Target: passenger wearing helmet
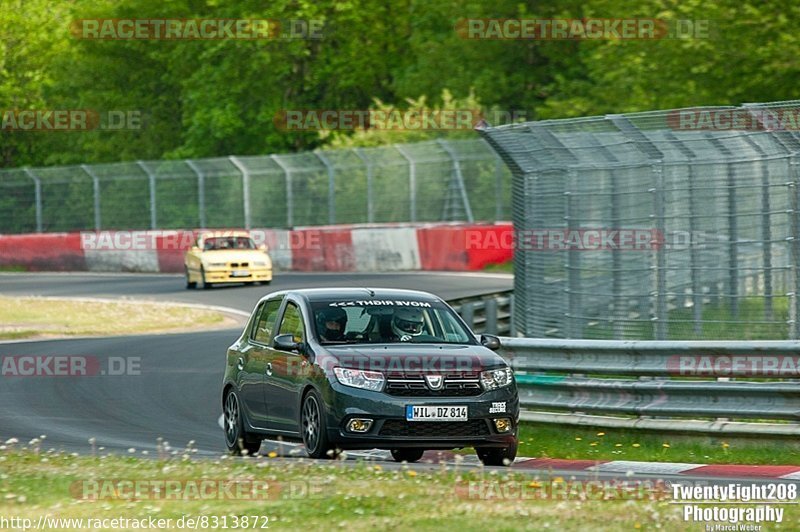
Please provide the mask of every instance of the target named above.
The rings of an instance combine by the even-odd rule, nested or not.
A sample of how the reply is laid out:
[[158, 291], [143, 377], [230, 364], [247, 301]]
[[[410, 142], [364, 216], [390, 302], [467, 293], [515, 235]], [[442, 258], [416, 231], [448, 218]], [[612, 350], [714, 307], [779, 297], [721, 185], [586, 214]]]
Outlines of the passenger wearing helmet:
[[413, 338], [422, 334], [423, 324], [423, 314], [421, 310], [416, 308], [397, 308], [394, 313], [391, 323], [392, 333], [401, 341], [409, 341]]
[[347, 322], [347, 314], [343, 309], [336, 307], [330, 307], [323, 309], [316, 314], [317, 322], [317, 328], [322, 340], [335, 341], [339, 341], [344, 339], [344, 333]]

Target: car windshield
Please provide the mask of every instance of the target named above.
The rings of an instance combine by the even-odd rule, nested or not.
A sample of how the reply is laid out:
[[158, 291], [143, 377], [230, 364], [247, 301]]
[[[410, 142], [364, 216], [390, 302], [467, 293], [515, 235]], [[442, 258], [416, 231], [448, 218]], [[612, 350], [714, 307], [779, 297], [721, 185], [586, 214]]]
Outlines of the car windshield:
[[323, 344], [394, 343], [406, 342], [421, 343], [471, 344], [476, 342], [473, 335], [460, 321], [450, 307], [443, 303], [408, 299], [403, 300], [395, 299], [388, 300], [374, 299], [365, 300], [349, 299], [312, 302], [312, 308], [317, 339]]
[[256, 249], [256, 245], [252, 239], [248, 237], [240, 237], [226, 236], [224, 237], [209, 237], [204, 239], [203, 248], [206, 251], [238, 249]]

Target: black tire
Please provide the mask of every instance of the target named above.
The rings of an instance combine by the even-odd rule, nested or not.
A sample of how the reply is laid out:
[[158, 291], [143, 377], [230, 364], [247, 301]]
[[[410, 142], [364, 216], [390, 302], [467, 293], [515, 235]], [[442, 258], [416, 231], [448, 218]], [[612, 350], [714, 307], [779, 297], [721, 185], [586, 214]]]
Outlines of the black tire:
[[399, 449], [394, 449], [390, 451], [393, 459], [397, 462], [404, 462], [413, 463], [419, 461], [422, 457], [425, 451], [424, 449], [408, 448], [403, 448]]
[[258, 454], [261, 444], [261, 438], [246, 432], [244, 427], [240, 403], [238, 396], [234, 390], [230, 390], [223, 401], [223, 419], [226, 443], [226, 446], [230, 454], [239, 455], [245, 454], [252, 456]]
[[310, 390], [304, 399], [301, 410], [301, 422], [300, 427], [306, 451], [309, 457], [316, 459], [325, 458], [333, 458], [336, 454], [335, 449], [329, 444], [324, 408], [324, 404], [320, 396], [316, 390]]
[[518, 444], [516, 438], [513, 444], [505, 448], [476, 448], [476, 454], [485, 466], [510, 466], [514, 461], [516, 457]]
[[200, 284], [201, 288], [205, 289], [209, 289], [212, 288], [213, 284], [206, 282], [205, 273], [204, 269], [201, 265], [200, 273], [200, 277], [201, 279]]
[[188, 267], [185, 267], [186, 287], [186, 289], [195, 289], [197, 286], [197, 282], [190, 282], [189, 280], [189, 276]]

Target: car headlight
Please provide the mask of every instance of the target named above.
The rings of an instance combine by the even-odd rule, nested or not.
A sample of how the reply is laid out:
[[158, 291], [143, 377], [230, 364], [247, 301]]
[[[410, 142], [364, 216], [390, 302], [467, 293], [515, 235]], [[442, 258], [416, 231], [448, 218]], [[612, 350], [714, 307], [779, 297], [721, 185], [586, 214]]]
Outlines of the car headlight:
[[504, 387], [510, 385], [513, 381], [513, 373], [510, 367], [506, 367], [482, 372], [480, 377], [481, 382], [485, 390], [492, 390]]
[[380, 372], [359, 370], [339, 367], [335, 367], [334, 372], [338, 381], [343, 385], [347, 386], [375, 391], [381, 391], [385, 381], [384, 375]]
[[266, 262], [255, 262], [253, 263], [254, 267], [258, 267], [263, 268], [267, 266]]
[[222, 262], [224, 263], [208, 263], [207, 267], [212, 268], [224, 268], [227, 266], [226, 263]]

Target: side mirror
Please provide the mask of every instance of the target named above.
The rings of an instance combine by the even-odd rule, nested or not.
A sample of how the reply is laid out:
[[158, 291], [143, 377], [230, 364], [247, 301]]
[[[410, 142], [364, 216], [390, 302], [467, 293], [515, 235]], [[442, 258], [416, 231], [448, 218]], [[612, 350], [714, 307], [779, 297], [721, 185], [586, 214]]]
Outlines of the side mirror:
[[260, 244], [259, 246], [258, 244], [258, 249], [262, 251], [268, 251], [268, 246], [265, 244]]
[[480, 341], [483, 346], [491, 350], [498, 350], [501, 346], [500, 340], [498, 336], [488, 334], [484, 334], [480, 336]]
[[200, 250], [200, 248], [196, 246], [192, 246], [190, 250], [190, 251], [195, 252], [199, 252]]
[[274, 345], [276, 349], [284, 351], [295, 351], [301, 354], [303, 354], [305, 350], [305, 344], [302, 342], [296, 342], [294, 336], [291, 334], [282, 334], [274, 337]]

